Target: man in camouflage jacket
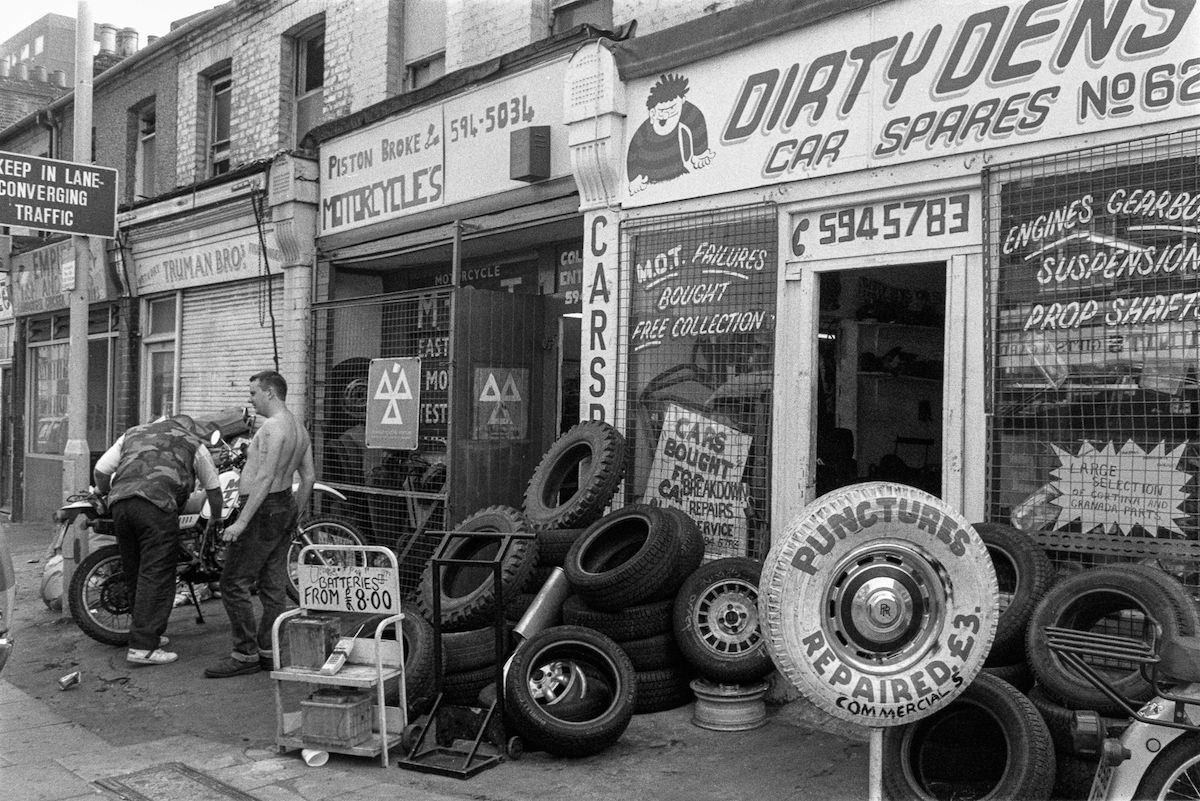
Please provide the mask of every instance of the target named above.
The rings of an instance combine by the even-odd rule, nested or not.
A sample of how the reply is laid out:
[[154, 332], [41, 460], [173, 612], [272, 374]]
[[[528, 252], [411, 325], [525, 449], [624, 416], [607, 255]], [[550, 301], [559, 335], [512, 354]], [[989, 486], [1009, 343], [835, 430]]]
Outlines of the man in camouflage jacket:
[[[97, 462], [94, 475], [97, 489], [107, 493], [127, 584], [132, 617], [126, 661], [140, 665], [156, 665], [174, 662], [178, 654], [162, 650], [168, 639], [163, 636], [174, 600], [180, 535], [178, 516], [198, 481], [207, 494], [210, 509], [222, 510], [219, 475], [203, 439], [203, 432], [188, 415], [178, 415], [128, 429]], [[212, 519], [213, 524], [220, 525], [219, 510]]]

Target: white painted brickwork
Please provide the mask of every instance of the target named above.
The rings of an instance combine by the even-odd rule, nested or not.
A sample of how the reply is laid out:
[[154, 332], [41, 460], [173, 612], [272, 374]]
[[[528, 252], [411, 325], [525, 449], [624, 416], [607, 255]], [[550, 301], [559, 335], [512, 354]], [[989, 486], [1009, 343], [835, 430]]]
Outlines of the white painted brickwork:
[[449, 72], [476, 64], [517, 49], [547, 37], [550, 23], [549, 0], [447, 0], [446, 52], [446, 70]]
[[744, 4], [752, 0], [613, 0], [613, 9], [614, 27], [633, 19], [638, 20], [637, 35], [644, 35], [678, 25], [702, 15], [724, 11]]

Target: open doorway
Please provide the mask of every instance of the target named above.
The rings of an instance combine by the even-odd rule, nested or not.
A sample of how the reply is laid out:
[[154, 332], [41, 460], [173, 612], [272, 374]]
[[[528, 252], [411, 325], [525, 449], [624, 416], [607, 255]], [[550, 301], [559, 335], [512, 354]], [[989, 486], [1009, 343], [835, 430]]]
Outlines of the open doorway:
[[820, 273], [817, 405], [817, 494], [860, 481], [881, 480], [909, 484], [936, 495], [941, 495], [942, 413], [945, 326], [946, 264], [940, 262]]

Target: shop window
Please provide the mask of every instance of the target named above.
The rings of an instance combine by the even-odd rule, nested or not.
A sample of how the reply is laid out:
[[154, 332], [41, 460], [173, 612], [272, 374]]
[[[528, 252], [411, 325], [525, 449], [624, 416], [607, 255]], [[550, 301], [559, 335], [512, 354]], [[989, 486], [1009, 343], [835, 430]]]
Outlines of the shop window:
[[136, 112], [136, 142], [134, 160], [134, 191], [136, 200], [155, 196], [156, 126], [156, 112], [154, 103], [150, 102]]
[[749, 555], [763, 557], [769, 547], [769, 452], [773, 393], [777, 225], [774, 207], [765, 206], [724, 213], [680, 216], [642, 221], [622, 228], [622, 275], [630, 287], [622, 317], [627, 322], [618, 347], [628, 355], [627, 433], [632, 460], [626, 480], [627, 500], [680, 508], [696, 519], [705, 535], [707, 556]]
[[209, 82], [210, 93], [209, 100], [209, 119], [208, 172], [210, 177], [224, 174], [230, 171], [231, 111], [232, 80], [229, 70], [213, 76]]
[[989, 517], [1027, 531], [1060, 561], [1093, 563], [1114, 557], [1155, 562], [1178, 577], [1195, 593], [1200, 586], [1197, 513], [1197, 468], [1200, 451], [1198, 402], [1200, 248], [1193, 229], [1200, 210], [1195, 188], [1200, 184], [1200, 136], [1195, 131], [1013, 164], [987, 174], [987, 261], [990, 296], [990, 435]]
[[146, 300], [143, 307], [143, 395], [141, 403], [141, 417], [145, 420], [153, 419], [164, 414], [174, 414], [176, 410], [178, 306], [178, 299], [176, 295]]
[[320, 123], [323, 107], [323, 88], [325, 67], [324, 46], [325, 32], [323, 23], [314, 28], [310, 28], [295, 38], [294, 115], [293, 142], [298, 146], [308, 131]]
[[588, 24], [603, 30], [612, 30], [612, 0], [555, 0], [552, 4], [552, 30], [556, 35], [582, 24]]
[[[29, 336], [29, 406], [31, 423], [26, 447], [31, 454], [62, 455], [67, 441], [70, 387], [69, 372], [69, 315], [65, 314], [31, 320], [27, 329]], [[90, 450], [101, 451], [107, 448], [112, 438], [112, 383], [115, 334], [115, 312], [107, 308], [91, 311], [88, 344], [88, 365], [87, 443]]]
[[446, 18], [446, 0], [407, 0], [404, 4], [403, 33], [403, 56], [406, 69], [404, 90], [410, 91], [430, 83], [445, 74]]
[[27, 448], [32, 454], [62, 455], [66, 446], [69, 405], [69, 344], [65, 342], [30, 347], [30, 408], [32, 417]]

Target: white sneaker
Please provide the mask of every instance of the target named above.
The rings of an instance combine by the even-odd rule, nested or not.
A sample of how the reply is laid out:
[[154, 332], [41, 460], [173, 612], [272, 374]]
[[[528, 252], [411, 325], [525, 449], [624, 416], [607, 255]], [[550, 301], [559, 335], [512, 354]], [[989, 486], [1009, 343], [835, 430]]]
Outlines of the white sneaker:
[[126, 661], [132, 664], [141, 665], [159, 665], [168, 664], [175, 661], [178, 657], [176, 653], [164, 651], [160, 649], [149, 650], [127, 649]]

